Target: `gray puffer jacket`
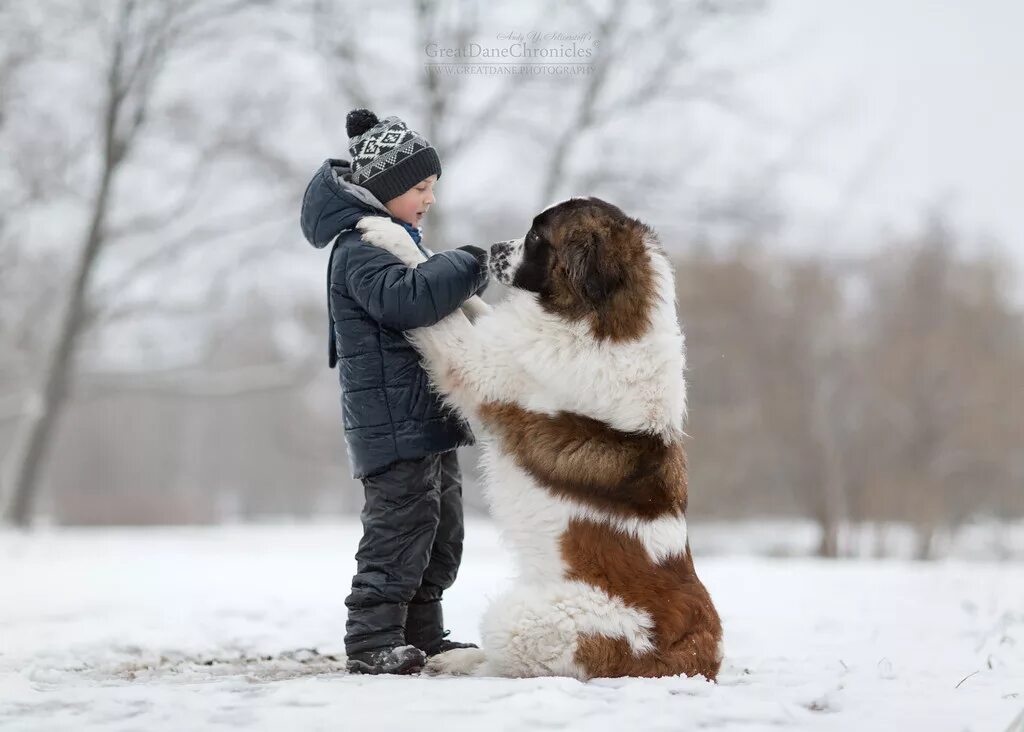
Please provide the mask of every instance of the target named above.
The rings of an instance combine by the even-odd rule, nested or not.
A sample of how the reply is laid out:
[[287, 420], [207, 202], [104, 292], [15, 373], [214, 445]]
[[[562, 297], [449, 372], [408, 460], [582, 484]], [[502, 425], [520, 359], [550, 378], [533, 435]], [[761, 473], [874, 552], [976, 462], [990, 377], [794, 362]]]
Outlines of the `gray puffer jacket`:
[[[397, 461], [417, 458], [474, 443], [467, 423], [445, 407], [432, 388], [417, 353], [403, 335], [405, 330], [432, 325], [455, 310], [486, 283], [487, 271], [472, 254], [456, 249], [435, 254], [416, 268], [409, 268], [391, 253], [363, 242], [355, 225], [363, 216], [390, 216], [384, 206], [365, 189], [349, 182], [349, 161], [328, 159], [316, 173], [305, 191], [300, 221], [304, 237], [317, 249], [334, 242], [328, 267], [329, 364], [339, 366], [343, 421], [353, 477], [360, 478], [377, 473]], [[404, 224], [419, 247], [417, 231]]]

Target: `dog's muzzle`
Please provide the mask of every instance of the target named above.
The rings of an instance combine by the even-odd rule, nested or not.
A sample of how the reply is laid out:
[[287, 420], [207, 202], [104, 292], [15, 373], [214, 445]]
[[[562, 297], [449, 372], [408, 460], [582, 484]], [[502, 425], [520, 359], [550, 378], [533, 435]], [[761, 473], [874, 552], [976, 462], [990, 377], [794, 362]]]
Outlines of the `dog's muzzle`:
[[489, 267], [491, 275], [499, 282], [507, 286], [511, 286], [518, 268], [523, 259], [524, 243], [524, 238], [520, 238], [496, 243], [490, 248]]

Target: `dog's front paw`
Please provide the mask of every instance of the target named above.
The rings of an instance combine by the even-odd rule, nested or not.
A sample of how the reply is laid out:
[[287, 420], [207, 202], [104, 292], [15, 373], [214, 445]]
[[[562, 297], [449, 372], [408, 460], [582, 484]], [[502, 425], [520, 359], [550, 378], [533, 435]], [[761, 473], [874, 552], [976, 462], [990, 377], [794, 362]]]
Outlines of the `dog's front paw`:
[[470, 675], [477, 671], [486, 660], [486, 652], [478, 648], [458, 648], [438, 654], [428, 659], [425, 669], [426, 673], [430, 675], [448, 674], [453, 675]]
[[406, 229], [385, 217], [377, 216], [368, 216], [362, 218], [356, 225], [357, 229], [362, 232], [362, 238], [365, 242], [383, 249], [392, 253], [408, 266], [414, 267], [427, 259], [417, 247]]

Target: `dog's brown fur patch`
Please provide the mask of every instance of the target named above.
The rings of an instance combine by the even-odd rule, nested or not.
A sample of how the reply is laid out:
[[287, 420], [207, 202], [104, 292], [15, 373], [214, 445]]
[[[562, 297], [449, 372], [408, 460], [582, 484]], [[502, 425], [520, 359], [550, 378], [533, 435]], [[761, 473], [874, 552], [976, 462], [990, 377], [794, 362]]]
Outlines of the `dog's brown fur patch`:
[[685, 452], [680, 442], [665, 443], [660, 437], [650, 434], [621, 432], [599, 421], [575, 414], [562, 412], [552, 416], [526, 410], [515, 404], [491, 402], [480, 406], [480, 416], [486, 427], [500, 438], [502, 447], [540, 485], [555, 495], [567, 497], [617, 515], [651, 519], [671, 513], [684, 513], [687, 503], [687, 480]]
[[721, 621], [706, 589], [696, 575], [688, 544], [685, 554], [670, 557], [658, 564], [654, 563], [639, 540], [621, 533], [608, 525], [574, 518], [562, 538], [561, 551], [568, 568], [567, 578], [588, 583], [648, 613], [654, 622], [653, 639], [654, 651], [636, 655], [625, 640], [593, 635], [580, 637], [575, 659], [590, 677], [693, 675], [701, 674], [711, 680], [716, 678], [720, 665]]

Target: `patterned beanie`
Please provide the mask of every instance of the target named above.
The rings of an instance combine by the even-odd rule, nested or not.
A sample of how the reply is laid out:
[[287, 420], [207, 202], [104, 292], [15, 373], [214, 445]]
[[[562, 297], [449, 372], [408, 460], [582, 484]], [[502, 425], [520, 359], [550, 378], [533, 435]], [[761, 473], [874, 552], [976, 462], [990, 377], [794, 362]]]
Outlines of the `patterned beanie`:
[[383, 204], [401, 195], [431, 175], [441, 176], [441, 167], [437, 152], [423, 136], [407, 127], [403, 121], [393, 115], [380, 122], [374, 113], [365, 109], [355, 109], [347, 115], [346, 122], [351, 160], [351, 182], [367, 189]]

